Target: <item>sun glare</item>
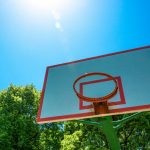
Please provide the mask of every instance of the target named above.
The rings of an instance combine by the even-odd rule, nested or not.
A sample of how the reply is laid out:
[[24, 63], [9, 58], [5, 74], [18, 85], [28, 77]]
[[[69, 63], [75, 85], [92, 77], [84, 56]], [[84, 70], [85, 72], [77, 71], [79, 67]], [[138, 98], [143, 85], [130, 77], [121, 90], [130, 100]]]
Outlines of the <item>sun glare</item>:
[[73, 8], [74, 2], [75, 1], [69, 0], [24, 0], [20, 1], [17, 1], [22, 8], [27, 9], [25, 10], [31, 13], [38, 13], [38, 12], [42, 14], [46, 12], [52, 11], [50, 12], [56, 11], [60, 11], [62, 13], [66, 11], [69, 12], [67, 11], [71, 11], [72, 6]]
[[32, 22], [35, 23], [40, 23], [43, 21], [48, 20], [51, 24], [52, 22], [54, 26], [57, 30], [62, 31], [63, 31], [63, 27], [61, 21], [62, 21], [64, 17], [68, 17], [70, 13], [74, 11], [78, 11], [77, 8], [75, 9], [76, 6], [80, 4], [73, 0], [20, 0], [22, 1], [16, 0], [15, 3], [17, 11], [23, 13], [24, 18], [22, 19], [26, 19], [27, 22], [31, 24]]
[[33, 9], [34, 10], [40, 10], [45, 11], [51, 9], [56, 9], [57, 8], [58, 9], [60, 5], [59, 4], [57, 1], [57, 0], [56, 1], [50, 0], [27, 0], [26, 2], [28, 5], [28, 7]]

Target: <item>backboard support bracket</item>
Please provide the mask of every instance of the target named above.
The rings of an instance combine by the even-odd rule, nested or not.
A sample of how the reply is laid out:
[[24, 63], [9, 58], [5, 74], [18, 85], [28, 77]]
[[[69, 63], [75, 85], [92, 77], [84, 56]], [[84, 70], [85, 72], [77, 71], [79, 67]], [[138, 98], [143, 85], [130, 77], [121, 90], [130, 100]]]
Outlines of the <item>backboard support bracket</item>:
[[137, 117], [142, 114], [142, 112], [138, 112], [136, 113], [135, 113], [127, 117], [126, 116], [125, 114], [123, 118], [123, 119], [115, 121], [113, 121], [112, 116], [101, 117], [99, 118], [95, 118], [95, 121], [91, 120], [90, 121], [84, 120], [74, 120], [74, 121], [82, 123], [89, 125], [93, 125], [99, 127], [97, 128], [101, 128], [101, 129], [105, 135], [108, 142], [109, 146], [111, 149], [112, 150], [119, 150], [121, 149], [119, 140], [116, 133], [117, 131], [117, 129], [121, 128], [125, 122], [126, 122], [133, 119], [133, 118]]

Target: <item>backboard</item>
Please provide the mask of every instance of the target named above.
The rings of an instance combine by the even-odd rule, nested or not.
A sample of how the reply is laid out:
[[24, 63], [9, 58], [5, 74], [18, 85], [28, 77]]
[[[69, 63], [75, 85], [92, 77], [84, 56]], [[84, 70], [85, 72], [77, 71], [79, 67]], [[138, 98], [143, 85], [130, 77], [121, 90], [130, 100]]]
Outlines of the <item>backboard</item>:
[[[37, 117], [37, 122], [40, 123], [53, 122], [69, 120], [94, 117], [111, 115], [122, 114], [141, 111], [150, 111], [150, 46], [143, 47], [114, 53], [101, 56], [98, 56], [81, 60], [74, 61], [47, 67], [41, 97], [40, 104]], [[118, 86], [118, 90], [117, 94], [113, 98], [108, 101], [109, 113], [105, 114], [101, 114], [95, 115], [94, 112], [92, 103], [83, 101], [77, 97], [73, 89], [73, 83], [78, 77], [82, 75], [91, 72], [101, 72], [109, 74], [115, 78], [117, 82]], [[109, 78], [97, 76], [96, 75], [91, 77], [85, 78], [80, 81], [76, 87], [79, 92], [87, 96], [96, 97], [108, 94], [113, 88], [113, 84], [111, 79]]]

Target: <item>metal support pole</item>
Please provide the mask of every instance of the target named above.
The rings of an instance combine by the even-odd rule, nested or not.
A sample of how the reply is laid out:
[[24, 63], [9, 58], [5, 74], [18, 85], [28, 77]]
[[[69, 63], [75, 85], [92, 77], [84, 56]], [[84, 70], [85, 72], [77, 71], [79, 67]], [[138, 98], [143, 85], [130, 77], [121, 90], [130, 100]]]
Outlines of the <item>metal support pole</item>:
[[115, 129], [121, 128], [125, 122], [126, 122], [133, 119], [134, 118], [142, 114], [142, 112], [138, 112], [138, 113], [133, 114], [129, 116], [123, 118], [123, 119], [115, 121], [113, 121], [111, 116], [96, 118], [96, 120], [93, 120], [94, 118], [90, 120], [74, 120], [81, 123], [89, 124], [87, 125], [93, 125], [98, 127], [101, 128], [106, 137], [107, 140], [110, 148], [112, 149], [110, 150], [119, 150], [121, 149], [120, 146], [119, 140], [116, 133], [117, 130]]
[[74, 120], [81, 123], [89, 124], [87, 125], [92, 125], [96, 126], [95, 125], [100, 128], [101, 128], [102, 131], [105, 135], [110, 148], [112, 149], [110, 150], [120, 150], [121, 148], [120, 149], [120, 144], [117, 136], [115, 128], [114, 129], [113, 124], [112, 117], [110, 116], [106, 116], [108, 117], [97, 118], [98, 120], [94, 122], [94, 121], [78, 120]]
[[[106, 137], [107, 140], [110, 148], [112, 149], [110, 150], [119, 150], [121, 149], [120, 146], [119, 140], [116, 133], [115, 129], [113, 127], [113, 121], [111, 116], [107, 116], [107, 117], [100, 118], [101, 126], [101, 128]], [[106, 102], [98, 103], [94, 104], [93, 102], [95, 113], [96, 114], [107, 114], [109, 111], [107, 101]]]
[[112, 150], [119, 150], [121, 149], [120, 146], [119, 140], [116, 133], [115, 129], [113, 127], [112, 117], [111, 116], [107, 116], [107, 117], [100, 118], [101, 123], [102, 127], [101, 128], [105, 135], [108, 142], [109, 146], [111, 149]]

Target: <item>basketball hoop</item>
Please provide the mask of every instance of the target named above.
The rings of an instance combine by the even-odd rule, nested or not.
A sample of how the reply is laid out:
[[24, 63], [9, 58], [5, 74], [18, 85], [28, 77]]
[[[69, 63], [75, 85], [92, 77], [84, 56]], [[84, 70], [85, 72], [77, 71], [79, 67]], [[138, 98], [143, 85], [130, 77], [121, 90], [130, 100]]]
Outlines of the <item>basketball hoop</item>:
[[[95, 113], [96, 114], [107, 113], [109, 112], [108, 107], [108, 103], [107, 105], [108, 100], [109, 100], [114, 97], [117, 93], [118, 89], [118, 87], [116, 79], [112, 76], [108, 74], [99, 72], [91, 72], [93, 73], [88, 73], [84, 75], [82, 75], [75, 80], [73, 84], [73, 87], [74, 91], [78, 97], [80, 99], [87, 102], [92, 102], [93, 104], [94, 109]], [[95, 98], [85, 96], [80, 93], [76, 90], [76, 85], [78, 81], [82, 79], [89, 76], [93, 76], [95, 75], [104, 76], [108, 78], [114, 82], [115, 88], [108, 94], [102, 97], [93, 97]]]

